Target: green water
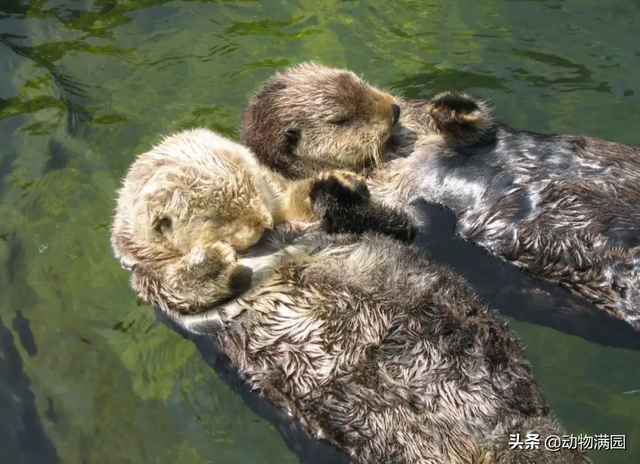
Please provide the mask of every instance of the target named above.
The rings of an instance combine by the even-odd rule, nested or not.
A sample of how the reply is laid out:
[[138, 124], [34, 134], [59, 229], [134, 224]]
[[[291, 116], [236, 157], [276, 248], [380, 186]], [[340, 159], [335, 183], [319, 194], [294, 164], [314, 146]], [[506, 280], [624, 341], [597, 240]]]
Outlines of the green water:
[[[0, 435], [0, 447], [14, 463], [277, 463], [298, 461], [271, 424], [257, 417], [203, 360], [193, 344], [157, 322], [150, 307], [138, 304], [108, 246], [108, 231], [117, 185], [135, 154], [148, 149], [163, 134], [200, 124], [235, 138], [241, 110], [258, 83], [283, 66], [310, 59], [355, 70], [372, 82], [410, 97], [423, 97], [442, 90], [464, 90], [493, 101], [499, 116], [520, 129], [579, 133], [640, 145], [640, 45], [640, 4], [639, 0], [497, 1], [461, 0], [288, 1], [36, 0], [5, 0], [0, 3], [0, 296], [0, 316], [15, 357], [9, 360], [10, 347], [0, 352], [0, 364], [23, 380], [5, 379], [15, 393], [0, 390], [0, 405], [21, 417], [28, 404], [34, 410], [36, 429], [0, 416], [12, 436]], [[606, 348], [535, 325], [513, 323], [524, 340], [548, 401], [572, 434], [626, 434], [626, 451], [592, 451], [595, 463], [640, 463], [640, 393], [623, 393], [640, 389], [640, 352]], [[17, 436], [38, 429], [46, 458], [37, 459], [29, 441], [16, 445]]]

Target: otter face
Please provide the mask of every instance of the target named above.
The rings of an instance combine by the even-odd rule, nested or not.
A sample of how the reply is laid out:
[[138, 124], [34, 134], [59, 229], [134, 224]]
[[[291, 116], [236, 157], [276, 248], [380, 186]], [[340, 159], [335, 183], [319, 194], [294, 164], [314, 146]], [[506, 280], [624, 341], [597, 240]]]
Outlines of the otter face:
[[140, 239], [152, 244], [159, 244], [180, 254], [186, 254], [195, 246], [205, 246], [216, 244], [237, 252], [245, 251], [257, 242], [264, 230], [273, 226], [273, 220], [269, 209], [260, 196], [251, 178], [236, 165], [236, 173], [229, 169], [224, 177], [219, 173], [203, 172], [188, 166], [182, 166], [180, 173], [172, 172], [172, 168], [165, 165], [156, 171], [136, 200], [137, 213], [134, 219], [134, 230], [139, 233]]
[[400, 114], [400, 109], [394, 97], [369, 85], [351, 71], [326, 67], [312, 63], [306, 63], [288, 69], [268, 80], [252, 99], [242, 115], [240, 142], [249, 147], [263, 163], [290, 178], [298, 179], [310, 176], [320, 171], [341, 168], [360, 172], [371, 165], [377, 165], [381, 162], [385, 145]]
[[239, 271], [236, 258], [256, 243], [266, 229], [272, 228], [276, 201], [273, 191], [267, 183], [251, 153], [243, 147], [204, 129], [182, 132], [168, 138], [150, 151], [139, 156], [128, 172], [119, 195], [112, 231], [112, 243], [115, 254], [124, 266], [132, 268], [132, 286], [144, 299], [166, 310], [189, 312], [229, 297], [237, 292]]

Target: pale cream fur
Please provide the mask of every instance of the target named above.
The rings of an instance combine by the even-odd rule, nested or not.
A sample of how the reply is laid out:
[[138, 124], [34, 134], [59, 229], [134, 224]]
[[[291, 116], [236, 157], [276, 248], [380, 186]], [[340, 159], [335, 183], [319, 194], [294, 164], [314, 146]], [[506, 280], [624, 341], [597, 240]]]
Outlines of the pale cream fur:
[[[165, 309], [180, 312], [192, 312], [234, 295], [234, 281], [243, 267], [237, 260], [262, 238], [264, 231], [286, 221], [309, 221], [314, 219], [309, 198], [312, 179], [290, 181], [258, 164], [253, 154], [246, 148], [206, 129], [199, 128], [185, 131], [167, 137], [149, 151], [139, 155], [130, 168], [119, 191], [112, 229], [111, 241], [114, 254], [124, 267], [132, 270], [131, 284], [142, 298]], [[315, 176], [338, 175], [349, 179], [349, 173], [336, 172]], [[152, 295], [163, 295], [156, 299]]]

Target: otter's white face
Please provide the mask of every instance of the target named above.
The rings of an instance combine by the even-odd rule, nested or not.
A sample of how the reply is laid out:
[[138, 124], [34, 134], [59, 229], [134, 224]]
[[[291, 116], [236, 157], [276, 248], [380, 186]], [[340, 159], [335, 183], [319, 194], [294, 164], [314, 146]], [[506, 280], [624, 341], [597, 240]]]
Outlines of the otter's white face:
[[[260, 168], [248, 150], [209, 131], [200, 129], [181, 133], [168, 138], [150, 151], [141, 155], [133, 164], [120, 191], [112, 233], [112, 243], [116, 255], [124, 265], [134, 268], [133, 284], [138, 292], [154, 303], [162, 306], [163, 301], [154, 301], [159, 295], [154, 295], [149, 274], [166, 287], [193, 300], [204, 303], [227, 297], [234, 292], [232, 280], [237, 266], [238, 255], [246, 251], [258, 241], [266, 229], [272, 229], [277, 206], [276, 192], [261, 173]], [[143, 277], [136, 278], [135, 270]]]
[[316, 165], [322, 165], [323, 160], [329, 166], [358, 171], [381, 162], [384, 154], [384, 147], [399, 116], [400, 110], [394, 97], [369, 85], [351, 71], [331, 68], [311, 63], [306, 63], [288, 69], [272, 77], [256, 94], [249, 104], [243, 116], [240, 140], [249, 147], [263, 163], [276, 169], [287, 162], [284, 158], [293, 156], [303, 165], [305, 159], [311, 159]]

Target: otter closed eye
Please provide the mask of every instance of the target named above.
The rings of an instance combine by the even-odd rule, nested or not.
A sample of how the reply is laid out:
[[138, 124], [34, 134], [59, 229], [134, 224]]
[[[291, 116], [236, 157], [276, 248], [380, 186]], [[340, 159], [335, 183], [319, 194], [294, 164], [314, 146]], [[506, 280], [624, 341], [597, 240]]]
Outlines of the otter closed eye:
[[353, 119], [349, 117], [346, 117], [331, 121], [331, 123], [335, 125], [342, 126], [349, 124]]

